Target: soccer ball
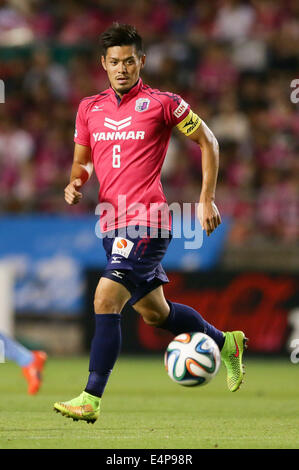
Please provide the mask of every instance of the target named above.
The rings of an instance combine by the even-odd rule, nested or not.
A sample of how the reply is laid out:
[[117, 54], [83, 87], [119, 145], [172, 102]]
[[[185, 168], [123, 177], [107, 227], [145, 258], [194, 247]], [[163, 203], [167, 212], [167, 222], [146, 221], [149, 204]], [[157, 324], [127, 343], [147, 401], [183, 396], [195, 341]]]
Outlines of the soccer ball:
[[170, 378], [175, 382], [181, 385], [188, 386], [195, 386], [208, 384], [217, 373], [219, 369], [221, 361], [219, 348], [213, 339], [204, 333], [196, 332], [190, 333], [184, 333], [177, 336], [172, 340], [168, 346], [164, 356], [164, 364]]

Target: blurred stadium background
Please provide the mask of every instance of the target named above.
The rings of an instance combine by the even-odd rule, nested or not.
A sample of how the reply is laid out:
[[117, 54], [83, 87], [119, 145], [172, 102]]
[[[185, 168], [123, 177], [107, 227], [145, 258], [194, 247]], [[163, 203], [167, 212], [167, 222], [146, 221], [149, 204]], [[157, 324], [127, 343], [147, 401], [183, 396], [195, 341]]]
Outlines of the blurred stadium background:
[[[66, 0], [62, 2], [46, 0], [0, 0], [0, 79], [5, 83], [5, 103], [0, 104], [0, 279], [1, 314], [0, 328], [10, 332], [29, 347], [44, 349], [54, 356], [86, 353], [92, 329], [92, 294], [105, 260], [100, 240], [95, 236], [97, 194], [98, 188], [95, 179], [84, 189], [83, 202], [71, 208], [64, 203], [63, 190], [68, 180], [72, 160], [74, 121], [79, 100], [107, 88], [106, 76], [99, 64], [99, 34], [114, 21], [135, 24], [144, 38], [147, 64], [142, 76], [144, 82], [160, 89], [180, 93], [215, 132], [221, 147], [220, 168], [216, 201], [223, 218], [223, 224], [211, 238], [205, 238], [201, 250], [183, 250], [183, 240], [173, 240], [164, 263], [171, 281], [165, 292], [175, 301], [187, 303], [195, 307], [222, 329], [244, 329], [251, 340], [251, 352], [262, 354], [286, 354], [292, 338], [299, 338], [299, 310], [296, 283], [299, 268], [298, 251], [298, 155], [299, 107], [291, 99], [291, 82], [299, 76], [299, 3], [295, 0], [226, 0], [212, 1], [130, 0]], [[201, 185], [201, 158], [199, 149], [174, 131], [163, 170], [162, 181], [169, 202], [197, 202]], [[124, 317], [124, 352], [158, 352], [164, 349], [170, 337], [143, 324], [131, 310]]]

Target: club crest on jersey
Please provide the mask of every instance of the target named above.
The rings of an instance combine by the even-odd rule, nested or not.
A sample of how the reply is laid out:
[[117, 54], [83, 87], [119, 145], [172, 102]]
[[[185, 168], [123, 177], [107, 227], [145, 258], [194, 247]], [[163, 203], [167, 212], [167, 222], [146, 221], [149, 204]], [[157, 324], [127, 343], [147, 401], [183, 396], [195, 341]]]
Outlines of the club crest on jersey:
[[150, 100], [151, 99], [145, 98], [141, 98], [136, 100], [135, 109], [137, 112], [141, 112], [145, 111], [149, 108]]

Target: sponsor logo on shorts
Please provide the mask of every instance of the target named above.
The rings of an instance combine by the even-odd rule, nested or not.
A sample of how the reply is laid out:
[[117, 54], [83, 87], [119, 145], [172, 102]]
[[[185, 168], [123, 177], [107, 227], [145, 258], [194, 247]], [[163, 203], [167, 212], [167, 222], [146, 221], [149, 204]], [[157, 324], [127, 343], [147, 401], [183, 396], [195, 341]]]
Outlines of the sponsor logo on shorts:
[[187, 103], [183, 100], [182, 100], [179, 105], [175, 110], [173, 113], [177, 118], [181, 117], [188, 107], [188, 103]]
[[121, 279], [123, 279], [125, 273], [120, 271], [115, 270], [111, 272], [111, 276], [112, 275]]
[[122, 239], [117, 242], [117, 247], [121, 249], [122, 248], [126, 248], [127, 246], [127, 241], [126, 239]]
[[120, 237], [116, 237], [113, 244], [112, 249], [112, 254], [117, 254], [122, 256], [126, 258], [128, 258], [131, 251], [134, 245], [130, 240]]
[[121, 258], [117, 256], [112, 256], [112, 259], [111, 264], [121, 263]]

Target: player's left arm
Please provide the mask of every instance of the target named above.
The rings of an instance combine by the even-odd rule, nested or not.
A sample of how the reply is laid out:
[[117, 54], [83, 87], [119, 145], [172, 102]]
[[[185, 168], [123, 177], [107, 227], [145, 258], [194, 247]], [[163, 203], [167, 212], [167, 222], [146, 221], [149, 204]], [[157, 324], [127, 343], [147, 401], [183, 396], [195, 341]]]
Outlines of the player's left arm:
[[214, 231], [221, 222], [221, 218], [218, 210], [215, 204], [215, 195], [219, 163], [219, 148], [218, 143], [213, 133], [197, 114], [193, 112], [188, 104], [178, 95], [166, 93], [167, 99], [163, 95], [165, 114], [165, 120], [170, 126], [175, 127], [186, 136], [200, 146], [202, 153], [202, 188], [200, 196], [197, 214], [203, 228], [206, 232], [208, 236]]
[[203, 228], [206, 232], [208, 236], [214, 231], [221, 222], [221, 217], [215, 202], [215, 196], [218, 172], [219, 164], [219, 146], [216, 138], [205, 122], [201, 120], [197, 128], [188, 137], [200, 146], [202, 154], [202, 185], [197, 214]]

